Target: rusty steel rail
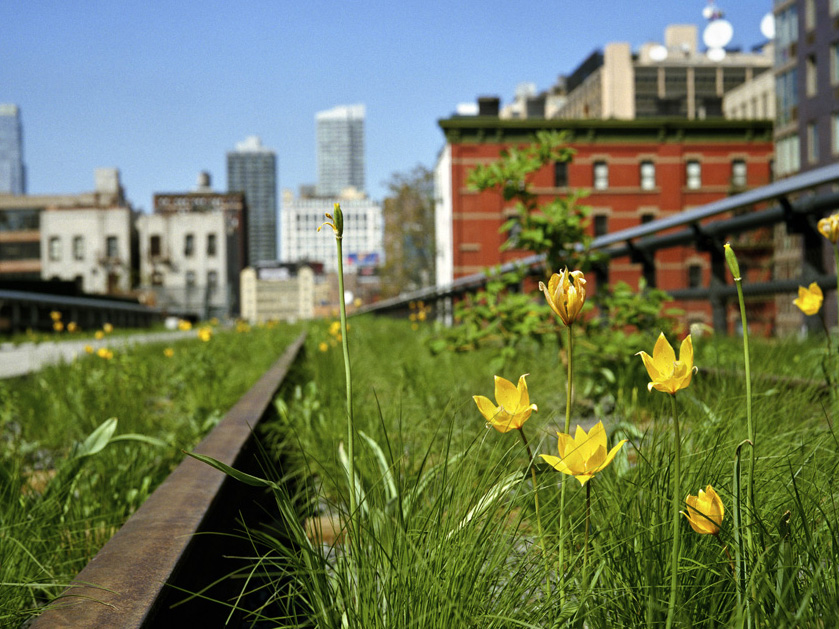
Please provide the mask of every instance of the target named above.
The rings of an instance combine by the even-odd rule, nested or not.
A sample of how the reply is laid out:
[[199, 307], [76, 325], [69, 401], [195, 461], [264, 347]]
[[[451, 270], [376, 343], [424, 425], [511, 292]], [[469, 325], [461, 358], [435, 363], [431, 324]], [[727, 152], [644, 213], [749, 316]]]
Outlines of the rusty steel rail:
[[[217, 598], [218, 590], [209, 590], [190, 600], [188, 592], [195, 592], [220, 580], [231, 570], [229, 565], [218, 565], [242, 550], [228, 547], [231, 536], [215, 536], [233, 531], [240, 513], [248, 511], [254, 493], [215, 469], [187, 456], [95, 556], [70, 585], [31, 625], [32, 629], [53, 629], [65, 627], [92, 629], [134, 628], [169, 626], [218, 626], [228, 614], [223, 607], [208, 605], [202, 597]], [[253, 469], [254, 440], [252, 430], [260, 421], [274, 411], [272, 401], [303, 346], [306, 334], [302, 332], [280, 358], [236, 404], [194, 450], [241, 469]]]

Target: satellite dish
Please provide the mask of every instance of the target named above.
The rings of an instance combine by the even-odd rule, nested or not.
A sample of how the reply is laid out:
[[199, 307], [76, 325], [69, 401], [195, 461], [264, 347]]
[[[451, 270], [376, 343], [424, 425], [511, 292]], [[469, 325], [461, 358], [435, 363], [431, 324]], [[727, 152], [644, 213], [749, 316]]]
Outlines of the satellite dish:
[[760, 24], [760, 28], [761, 32], [766, 38], [770, 40], [774, 39], [775, 35], [775, 24], [774, 15], [770, 12], [765, 15], [762, 19]]
[[668, 55], [668, 51], [666, 47], [660, 44], [658, 44], [650, 48], [649, 53], [650, 59], [657, 62], [664, 61]]
[[708, 59], [714, 62], [720, 62], [726, 57], [726, 53], [724, 49], [720, 47], [715, 47], [707, 49], [707, 55]]
[[733, 36], [733, 27], [726, 19], [718, 19], [709, 23], [703, 32], [703, 41], [708, 48], [724, 48], [731, 40]]

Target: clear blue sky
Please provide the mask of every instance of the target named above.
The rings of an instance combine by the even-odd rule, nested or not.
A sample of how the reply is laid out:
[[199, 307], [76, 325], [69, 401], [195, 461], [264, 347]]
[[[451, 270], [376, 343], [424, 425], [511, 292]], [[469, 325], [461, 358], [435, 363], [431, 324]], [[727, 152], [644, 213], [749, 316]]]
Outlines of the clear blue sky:
[[[191, 190], [199, 170], [210, 170], [216, 190], [226, 189], [225, 154], [248, 135], [258, 135], [278, 153], [280, 189], [316, 181], [314, 113], [341, 104], [363, 103], [367, 108], [366, 130], [367, 188], [374, 200], [383, 198], [391, 173], [409, 171], [415, 164], [433, 165], [444, 140], [436, 120], [450, 116], [458, 103], [474, 101], [478, 95], [497, 95], [508, 103], [520, 82], [534, 82], [540, 90], [551, 86], [559, 74], [568, 73], [593, 50], [610, 41], [629, 41], [634, 48], [647, 41], [661, 41], [668, 23], [695, 23], [702, 30], [705, 0], [475, 0], [440, 2], [429, 0], [340, 0], [251, 0], [186, 2], [182, 0], [84, 0], [0, 0], [0, 101], [21, 106], [30, 194], [82, 192], [93, 189], [93, 169], [104, 166], [119, 167], [127, 194], [135, 206], [150, 211], [153, 193]], [[746, 49], [764, 41], [759, 30], [760, 17], [771, 10], [771, 0], [717, 0], [734, 28], [733, 44]]]

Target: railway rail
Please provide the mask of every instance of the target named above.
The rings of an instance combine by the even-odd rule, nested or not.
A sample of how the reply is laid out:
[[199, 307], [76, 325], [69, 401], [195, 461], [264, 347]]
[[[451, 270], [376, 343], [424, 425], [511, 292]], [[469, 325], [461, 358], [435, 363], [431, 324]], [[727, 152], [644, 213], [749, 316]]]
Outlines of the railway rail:
[[[249, 554], [246, 544], [234, 535], [239, 517], [259, 510], [258, 501], [267, 497], [262, 490], [241, 485], [215, 469], [187, 456], [170, 475], [126, 522], [77, 576], [69, 586], [31, 625], [31, 629], [53, 629], [65, 627], [92, 629], [219, 626], [227, 614], [216, 605], [208, 605], [205, 598], [226, 599], [238, 585], [223, 577], [236, 569], [236, 558]], [[220, 422], [195, 448], [195, 452], [213, 457], [231, 466], [257, 473], [253, 429], [274, 414], [273, 399], [303, 349], [305, 333], [301, 334], [267, 372], [228, 412]]]

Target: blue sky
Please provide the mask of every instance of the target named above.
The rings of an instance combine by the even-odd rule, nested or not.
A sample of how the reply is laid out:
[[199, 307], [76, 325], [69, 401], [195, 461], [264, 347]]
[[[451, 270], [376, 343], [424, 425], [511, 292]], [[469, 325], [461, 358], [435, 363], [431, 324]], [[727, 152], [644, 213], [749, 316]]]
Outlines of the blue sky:
[[[417, 164], [432, 166], [444, 141], [436, 120], [450, 116], [459, 102], [473, 102], [480, 95], [497, 95], [508, 103], [520, 82], [534, 82], [540, 90], [551, 86], [559, 74], [568, 73], [593, 50], [610, 41], [629, 41], [634, 48], [647, 41], [661, 41], [668, 23], [695, 23], [702, 30], [705, 0], [569, 0], [399, 1], [252, 0], [188, 2], [179, 0], [112, 1], [4, 0], [0, 2], [0, 102], [21, 106], [29, 192], [33, 194], [82, 192], [93, 189], [93, 169], [104, 166], [118, 166], [129, 198], [136, 207], [150, 211], [153, 193], [193, 189], [198, 171], [210, 170], [216, 190], [226, 189], [225, 154], [248, 135], [257, 135], [278, 154], [280, 189], [316, 182], [315, 113], [344, 103], [366, 105], [366, 185], [373, 199], [383, 199], [391, 173], [408, 171]], [[759, 29], [760, 18], [772, 9], [770, 0], [717, 0], [734, 29], [733, 44], [747, 49], [764, 41]]]

